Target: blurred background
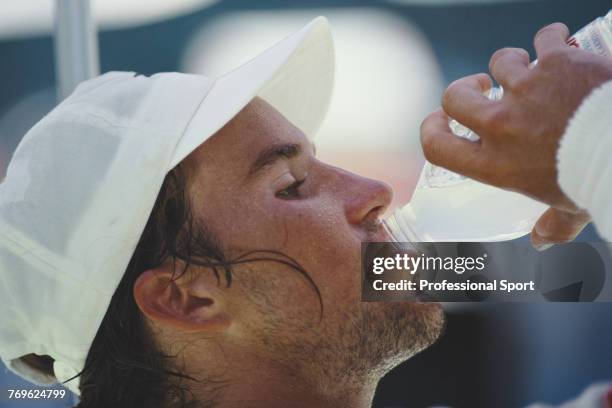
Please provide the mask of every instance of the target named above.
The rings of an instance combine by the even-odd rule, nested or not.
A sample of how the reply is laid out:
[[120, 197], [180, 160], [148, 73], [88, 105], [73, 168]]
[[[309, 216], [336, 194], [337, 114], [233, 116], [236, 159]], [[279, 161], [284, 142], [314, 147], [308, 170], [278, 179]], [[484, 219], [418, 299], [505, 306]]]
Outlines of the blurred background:
[[[148, 75], [163, 71], [179, 71], [215, 75], [241, 64], [320, 14], [329, 17], [337, 48], [337, 83], [329, 115], [316, 141], [318, 154], [323, 160], [361, 174], [388, 182], [395, 189], [395, 206], [409, 201], [423, 162], [419, 141], [420, 120], [437, 107], [443, 90], [453, 79], [486, 70], [490, 55], [497, 49], [509, 45], [528, 49], [533, 57], [532, 37], [541, 26], [557, 21], [565, 22], [573, 32], [610, 9], [610, 0], [530, 0], [518, 1], [490, 0], [335, 0], [250, 1], [246, 0], [91, 0], [91, 10], [96, 28], [97, 47], [93, 42], [92, 67], [101, 71], [128, 70]], [[612, 304], [532, 304], [466, 305], [449, 309], [447, 332], [436, 345], [393, 371], [380, 384], [373, 407], [427, 407], [441, 405], [456, 407], [521, 407], [538, 400], [556, 404], [574, 397], [592, 382], [612, 380]], [[67, 92], [58, 85], [62, 74], [55, 57], [69, 58], [54, 43], [56, 13], [54, 0], [1, 0], [0, 15], [0, 180], [19, 139]], [[9, 400], [7, 389], [33, 388], [1, 368], [0, 373], [0, 407], [72, 407], [74, 399], [55, 402]], [[578, 239], [592, 242], [599, 239], [591, 226]], [[84, 41], [65, 32], [69, 41]]]

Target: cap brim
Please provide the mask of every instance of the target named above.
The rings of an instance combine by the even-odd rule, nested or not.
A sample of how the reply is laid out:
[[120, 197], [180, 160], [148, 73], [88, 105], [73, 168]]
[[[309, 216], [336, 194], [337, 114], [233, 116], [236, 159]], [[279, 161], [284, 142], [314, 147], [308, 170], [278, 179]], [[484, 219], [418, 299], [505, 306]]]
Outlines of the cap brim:
[[254, 97], [259, 96], [276, 108], [286, 118], [305, 133], [310, 138], [314, 137], [324, 118], [330, 103], [334, 79], [334, 49], [329, 25], [325, 17], [317, 17], [302, 29], [269, 48], [242, 66], [216, 79], [185, 131], [175, 150], [168, 170], [172, 169], [200, 145], [220, 129], [247, 105]]

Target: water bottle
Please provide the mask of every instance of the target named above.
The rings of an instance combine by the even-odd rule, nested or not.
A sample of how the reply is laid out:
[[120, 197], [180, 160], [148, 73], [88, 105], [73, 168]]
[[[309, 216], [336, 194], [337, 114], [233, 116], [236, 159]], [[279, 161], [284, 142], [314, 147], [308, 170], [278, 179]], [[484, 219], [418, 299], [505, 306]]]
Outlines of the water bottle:
[[[393, 215], [384, 221], [384, 225], [395, 242], [437, 242], [452, 241], [456, 242], [471, 241], [481, 242], [502, 241], [518, 238], [529, 233], [537, 220], [548, 207], [544, 204], [519, 194], [487, 185], [426, 162], [422, 171], [411, 201], [404, 207], [395, 211]], [[567, 44], [604, 56], [612, 57], [612, 8], [606, 15], [595, 20], [580, 30], [569, 40]], [[452, 119], [448, 124], [454, 135], [476, 142], [480, 138], [469, 129]], [[489, 99], [498, 100], [503, 96], [503, 90], [500, 86], [491, 89], [485, 94]]]

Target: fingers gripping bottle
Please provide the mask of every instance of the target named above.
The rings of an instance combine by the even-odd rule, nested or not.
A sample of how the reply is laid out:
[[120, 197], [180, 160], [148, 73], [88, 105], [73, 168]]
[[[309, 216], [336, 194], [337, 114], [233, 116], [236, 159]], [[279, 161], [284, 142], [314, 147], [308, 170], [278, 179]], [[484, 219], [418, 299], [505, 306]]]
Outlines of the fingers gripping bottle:
[[[426, 162], [411, 201], [404, 207], [395, 211], [384, 223], [392, 238], [398, 242], [412, 242], [473, 241], [484, 242], [510, 240], [528, 234], [547, 206], [517, 193], [504, 190], [481, 183]], [[604, 56], [612, 57], [612, 9], [606, 15], [595, 20], [580, 30], [569, 40], [567, 44]], [[450, 120], [449, 127], [455, 135], [473, 141], [480, 139], [475, 133], [454, 120]], [[498, 100], [503, 97], [503, 88], [491, 88], [486, 95], [489, 99]]]

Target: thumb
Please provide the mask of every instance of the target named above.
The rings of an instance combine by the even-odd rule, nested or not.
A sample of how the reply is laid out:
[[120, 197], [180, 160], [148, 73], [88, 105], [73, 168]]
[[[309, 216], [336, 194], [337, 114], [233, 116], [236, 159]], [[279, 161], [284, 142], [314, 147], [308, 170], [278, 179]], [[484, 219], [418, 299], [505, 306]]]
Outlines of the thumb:
[[535, 249], [542, 251], [557, 243], [564, 243], [573, 241], [576, 237], [590, 221], [590, 216], [586, 211], [570, 212], [551, 207], [539, 218], [534, 227], [531, 234], [531, 241]]

